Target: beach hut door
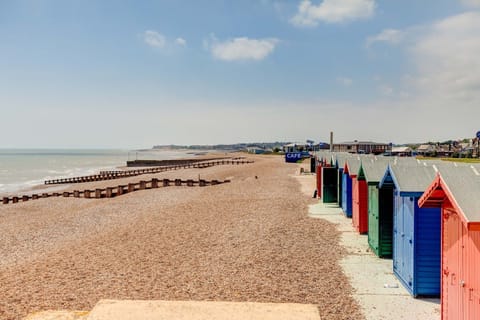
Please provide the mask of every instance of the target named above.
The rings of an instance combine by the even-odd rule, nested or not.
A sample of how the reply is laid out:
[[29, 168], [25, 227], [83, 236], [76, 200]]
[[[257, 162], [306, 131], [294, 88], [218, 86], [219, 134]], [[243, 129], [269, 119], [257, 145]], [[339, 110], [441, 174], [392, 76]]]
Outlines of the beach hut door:
[[[465, 291], [463, 280], [464, 275], [462, 266], [464, 258], [463, 249], [464, 236], [466, 232], [461, 221], [456, 213], [446, 210], [446, 214], [444, 215], [443, 244], [442, 282], [442, 290], [444, 319], [465, 319], [466, 313], [464, 313]], [[462, 318], [458, 317], [463, 314]]]
[[403, 231], [404, 255], [404, 270], [405, 278], [404, 278], [407, 282], [409, 287], [412, 288], [413, 286], [414, 262], [414, 252], [413, 248], [414, 234], [414, 201], [410, 198], [404, 197], [404, 208]]
[[394, 234], [393, 238], [394, 242], [393, 261], [393, 267], [396, 272], [402, 276], [403, 274], [403, 264], [402, 260], [403, 250], [403, 241], [401, 235], [403, 231], [403, 224], [402, 201], [402, 197], [399, 196], [397, 191], [395, 196], [394, 221], [394, 228], [393, 232]]

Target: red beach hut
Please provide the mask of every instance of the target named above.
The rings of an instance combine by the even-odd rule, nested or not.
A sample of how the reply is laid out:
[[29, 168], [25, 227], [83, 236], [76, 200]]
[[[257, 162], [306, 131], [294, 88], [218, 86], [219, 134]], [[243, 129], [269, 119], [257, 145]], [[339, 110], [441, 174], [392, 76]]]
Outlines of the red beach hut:
[[358, 233], [363, 234], [368, 233], [368, 186], [365, 177], [362, 165], [360, 165], [360, 168], [356, 177], [352, 179], [352, 222], [354, 227]]
[[438, 168], [439, 172], [434, 180], [419, 200], [419, 207], [440, 207], [442, 212], [441, 245], [441, 310], [443, 320], [472, 319], [480, 319], [480, 273], [478, 269], [480, 265], [480, 177], [475, 169], [468, 167], [456, 167], [451, 166]]
[[363, 175], [363, 171], [360, 159], [356, 157], [347, 160], [348, 172], [352, 182], [352, 223], [356, 231], [362, 234], [368, 232], [368, 190], [367, 183]]

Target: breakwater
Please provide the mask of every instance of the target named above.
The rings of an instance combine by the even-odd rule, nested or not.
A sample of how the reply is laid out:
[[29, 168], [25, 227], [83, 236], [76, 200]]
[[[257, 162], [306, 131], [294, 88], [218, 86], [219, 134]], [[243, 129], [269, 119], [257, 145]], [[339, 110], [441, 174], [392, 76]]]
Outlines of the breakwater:
[[118, 179], [146, 174], [151, 174], [174, 170], [193, 168], [206, 168], [218, 165], [236, 165], [252, 163], [254, 162], [251, 160], [217, 160], [213, 161], [209, 161], [186, 164], [180, 164], [167, 166], [121, 171], [103, 171], [98, 174], [94, 175], [48, 180], [44, 181], [44, 185], [61, 184], [69, 184], [99, 181]]
[[4, 204], [23, 202], [45, 198], [56, 197], [70, 197], [91, 199], [112, 198], [137, 191], [173, 186], [186, 186], [191, 187], [198, 186], [200, 187], [211, 186], [230, 182], [230, 180], [205, 180], [201, 179], [197, 180], [189, 179], [185, 180], [179, 179], [160, 179], [154, 178], [150, 180], [142, 180], [138, 182], [119, 185], [112, 187], [90, 189], [59, 192], [46, 193], [8, 197], [3, 197], [1, 203]]

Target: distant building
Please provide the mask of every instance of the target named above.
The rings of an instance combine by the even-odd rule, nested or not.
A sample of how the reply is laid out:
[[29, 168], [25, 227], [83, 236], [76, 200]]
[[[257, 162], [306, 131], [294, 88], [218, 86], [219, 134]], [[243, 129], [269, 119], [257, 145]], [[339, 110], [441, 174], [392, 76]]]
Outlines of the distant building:
[[391, 145], [384, 143], [380, 143], [369, 141], [361, 141], [356, 140], [349, 142], [345, 142], [333, 144], [333, 152], [347, 152], [351, 153], [370, 154], [382, 154], [386, 152], [391, 150]]
[[435, 147], [433, 145], [427, 144], [423, 144], [418, 147], [417, 146], [416, 153], [417, 155], [421, 155], [424, 156], [429, 155], [435, 151]]
[[263, 153], [267, 152], [267, 150], [262, 148], [256, 147], [247, 147], [247, 151], [248, 153], [257, 154], [265, 154]]
[[305, 150], [305, 144], [303, 143], [290, 143], [283, 146], [282, 145], [282, 149], [285, 153], [300, 152]]
[[397, 147], [392, 147], [391, 151], [391, 155], [394, 156], [412, 156], [412, 152], [413, 152], [411, 148], [407, 146], [401, 146]]
[[454, 152], [451, 144], [441, 144], [443, 145], [438, 145], [436, 148], [436, 152], [437, 156], [442, 157], [451, 157]]
[[321, 142], [316, 144], [313, 143], [313, 141], [309, 141], [306, 143], [302, 143], [298, 142], [292, 143], [287, 144], [282, 147], [283, 152], [287, 153], [296, 152], [311, 151], [315, 151], [329, 149], [330, 145], [326, 143]]

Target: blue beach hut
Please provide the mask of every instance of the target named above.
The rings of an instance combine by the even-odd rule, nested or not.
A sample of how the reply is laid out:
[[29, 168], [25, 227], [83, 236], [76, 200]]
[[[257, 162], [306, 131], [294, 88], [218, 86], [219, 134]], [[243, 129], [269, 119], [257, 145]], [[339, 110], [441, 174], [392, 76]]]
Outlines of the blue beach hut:
[[[412, 296], [439, 296], [440, 292], [441, 228], [441, 216], [439, 208], [420, 208], [418, 204], [419, 199], [435, 177], [436, 171], [435, 166], [420, 164], [413, 165], [403, 164], [389, 165], [379, 187], [393, 190], [393, 194], [389, 195], [388, 192], [383, 192], [381, 196], [386, 197], [393, 196], [393, 232], [392, 236], [393, 248], [393, 271], [396, 276]], [[380, 212], [379, 213], [387, 216], [388, 212]]]
[[338, 196], [337, 199], [337, 203], [339, 207], [342, 207], [343, 199], [343, 173], [346, 160], [348, 154], [344, 153], [338, 153], [336, 154], [335, 155], [335, 166], [337, 169], [337, 177], [338, 175], [337, 182], [338, 180], [337, 191]]
[[[352, 195], [353, 197], [353, 191], [352, 176], [357, 174], [360, 167], [360, 161], [358, 157], [352, 157], [347, 158], [345, 162], [344, 167], [342, 174], [342, 204], [341, 206], [345, 216], [349, 218], [353, 217], [352, 216], [353, 204]], [[352, 175], [349, 174], [352, 173]]]

